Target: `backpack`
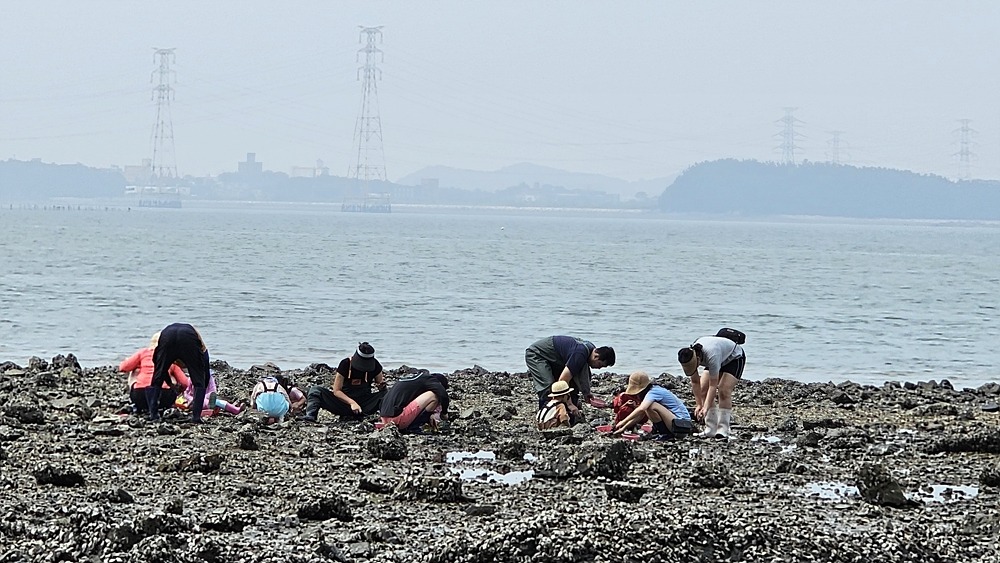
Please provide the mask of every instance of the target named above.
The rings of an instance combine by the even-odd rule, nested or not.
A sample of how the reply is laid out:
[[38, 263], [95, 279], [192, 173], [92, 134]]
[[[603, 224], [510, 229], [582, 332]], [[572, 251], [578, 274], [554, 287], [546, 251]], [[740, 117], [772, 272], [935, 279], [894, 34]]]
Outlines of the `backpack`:
[[715, 336], [726, 338], [739, 345], [745, 344], [746, 339], [746, 335], [741, 331], [731, 328], [726, 327], [720, 329]]
[[560, 426], [570, 426], [572, 422], [569, 414], [564, 404], [560, 402], [551, 402], [540, 408], [536, 415], [536, 426], [538, 430], [546, 430]]
[[[612, 404], [614, 414], [613, 425], [617, 425], [618, 423], [626, 418], [641, 404], [643, 397], [639, 395], [632, 395], [623, 393], [614, 397]], [[648, 418], [645, 414], [634, 424], [640, 425], [646, 422]]]

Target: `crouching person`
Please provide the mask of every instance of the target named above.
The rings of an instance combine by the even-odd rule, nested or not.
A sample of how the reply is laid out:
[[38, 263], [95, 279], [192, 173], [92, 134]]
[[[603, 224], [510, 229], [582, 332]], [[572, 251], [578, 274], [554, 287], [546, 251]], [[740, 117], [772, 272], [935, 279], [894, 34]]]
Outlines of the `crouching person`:
[[576, 424], [578, 411], [571, 398], [574, 389], [570, 387], [567, 382], [559, 380], [552, 384], [548, 396], [549, 400], [546, 404], [540, 407], [536, 415], [536, 426], [538, 430], [547, 430], [562, 427], [570, 427]]
[[375, 357], [375, 348], [367, 342], [361, 342], [353, 356], [342, 359], [335, 372], [331, 387], [316, 385], [308, 390], [305, 412], [301, 420], [316, 423], [321, 409], [340, 416], [341, 420], [360, 420], [379, 411], [386, 389], [382, 365]]
[[642, 402], [628, 415], [614, 425], [614, 434], [621, 434], [639, 423], [646, 416], [652, 423], [652, 432], [648, 439], [660, 441], [672, 440], [683, 437], [691, 433], [693, 427], [689, 411], [682, 401], [670, 391], [663, 387], [652, 384], [648, 375], [643, 371], [631, 373], [625, 394], [643, 396]]
[[265, 377], [256, 384], [251, 393], [251, 402], [259, 412], [265, 416], [265, 422], [270, 424], [283, 422], [285, 415], [299, 407], [305, 402], [305, 397], [294, 385], [275, 377]]
[[447, 393], [448, 381], [445, 375], [438, 373], [420, 373], [402, 378], [389, 389], [382, 400], [380, 413], [382, 423], [387, 424], [392, 423], [404, 433], [420, 433], [423, 425], [428, 424], [434, 429], [438, 428], [442, 420], [447, 420], [449, 397]]

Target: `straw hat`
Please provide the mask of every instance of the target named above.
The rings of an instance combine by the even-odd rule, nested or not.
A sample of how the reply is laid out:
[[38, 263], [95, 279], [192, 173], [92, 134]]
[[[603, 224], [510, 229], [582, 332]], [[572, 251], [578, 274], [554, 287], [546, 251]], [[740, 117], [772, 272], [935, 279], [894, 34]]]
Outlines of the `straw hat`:
[[552, 384], [550, 394], [548, 395], [550, 398], [554, 398], [567, 395], [575, 390], [570, 387], [567, 382], [560, 380]]
[[[688, 347], [680, 350], [678, 354], [678, 359], [682, 366], [685, 375], [689, 377], [696, 376], [698, 373], [699, 363], [696, 352], [693, 348]], [[681, 358], [687, 356], [688, 352], [686, 351], [690, 351], [690, 355], [687, 361], [682, 361]]]
[[638, 371], [631, 374], [629, 377], [627, 386], [624, 394], [635, 395], [640, 393], [650, 385], [650, 378], [646, 372]]

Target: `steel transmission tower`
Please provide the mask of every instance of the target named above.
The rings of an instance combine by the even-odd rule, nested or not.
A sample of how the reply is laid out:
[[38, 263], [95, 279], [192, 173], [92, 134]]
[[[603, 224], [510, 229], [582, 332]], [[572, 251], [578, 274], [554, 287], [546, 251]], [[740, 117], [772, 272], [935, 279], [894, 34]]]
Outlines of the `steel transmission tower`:
[[841, 135], [845, 132], [841, 131], [830, 131], [831, 138], [827, 143], [829, 150], [827, 155], [830, 159], [830, 162], [836, 165], [841, 164], [842, 149], [841, 142]]
[[959, 134], [959, 151], [952, 155], [958, 157], [962, 175], [962, 179], [968, 180], [972, 178], [971, 171], [971, 162], [976, 159], [976, 155], [970, 149], [975, 143], [973, 139], [979, 133], [969, 127], [971, 119], [959, 119], [960, 127], [952, 132]]
[[151, 81], [156, 84], [152, 91], [157, 104], [156, 117], [152, 134], [152, 141], [151, 180], [158, 186], [164, 187], [168, 181], [172, 181], [177, 178], [177, 170], [174, 139], [170, 106], [174, 90], [171, 85], [173, 77], [171, 65], [174, 61], [174, 54], [175, 48], [165, 49], [154, 48], [154, 61], [157, 65], [156, 69], [151, 73]]
[[348, 169], [348, 177], [362, 183], [364, 192], [367, 198], [369, 181], [374, 180], [387, 181], [382, 140], [382, 134], [377, 91], [377, 83], [381, 78], [381, 71], [376, 65], [384, 58], [382, 50], [376, 46], [382, 41], [382, 26], [374, 27], [359, 26], [361, 30], [359, 36], [359, 42], [364, 43], [364, 47], [358, 50], [357, 61], [364, 55], [364, 65], [358, 68], [358, 79], [363, 82], [361, 104], [356, 124], [355, 143], [357, 150], [356, 163]]
[[784, 107], [785, 116], [775, 122], [782, 125], [782, 131], [774, 136], [782, 140], [780, 145], [774, 149], [781, 152], [783, 164], [796, 164], [796, 152], [801, 151], [801, 147], [796, 145], [796, 139], [806, 138], [795, 130], [796, 125], [804, 122], [794, 117], [793, 112], [799, 108], [792, 107]]

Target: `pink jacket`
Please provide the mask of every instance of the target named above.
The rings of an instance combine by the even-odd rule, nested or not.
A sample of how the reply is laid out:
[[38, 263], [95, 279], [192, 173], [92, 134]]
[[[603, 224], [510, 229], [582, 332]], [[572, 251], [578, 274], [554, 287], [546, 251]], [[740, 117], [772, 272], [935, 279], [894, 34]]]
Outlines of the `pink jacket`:
[[[137, 390], [149, 387], [154, 372], [153, 351], [147, 347], [139, 350], [120, 364], [119, 371], [127, 373], [136, 372], [129, 377], [129, 385]], [[179, 384], [185, 387], [190, 385], [189, 379], [180, 367], [171, 364], [169, 371], [170, 377]], [[169, 387], [169, 381], [164, 383], [164, 388]]]

